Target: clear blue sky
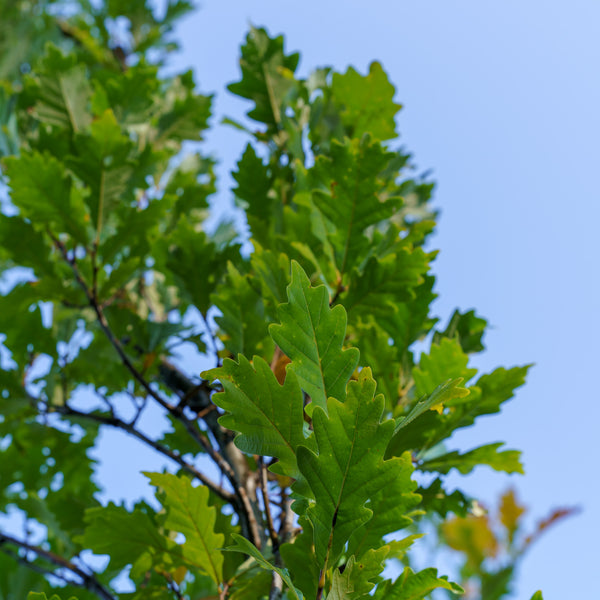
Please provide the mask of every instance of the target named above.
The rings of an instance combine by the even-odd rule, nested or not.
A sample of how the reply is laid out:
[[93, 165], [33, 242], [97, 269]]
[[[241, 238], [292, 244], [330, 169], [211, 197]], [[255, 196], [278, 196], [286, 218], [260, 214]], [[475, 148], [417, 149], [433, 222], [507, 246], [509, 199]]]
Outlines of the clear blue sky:
[[[546, 600], [591, 598], [599, 592], [590, 575], [598, 573], [600, 524], [597, 433], [600, 415], [597, 379], [600, 338], [598, 260], [600, 213], [598, 182], [600, 123], [600, 3], [594, 0], [546, 1], [417, 0], [361, 1], [208, 0], [178, 29], [184, 50], [175, 66], [194, 68], [202, 91], [216, 91], [216, 115], [240, 116], [247, 106], [224, 92], [225, 85], [238, 77], [238, 48], [250, 22], [286, 36], [287, 49], [302, 52], [301, 74], [324, 64], [343, 70], [350, 64], [364, 72], [372, 59], [380, 60], [397, 89], [397, 98], [404, 106], [398, 121], [402, 139], [422, 169], [432, 168], [439, 185], [435, 202], [442, 212], [436, 244], [442, 251], [434, 267], [438, 278], [436, 314], [445, 320], [455, 307], [476, 309], [493, 324], [486, 338], [487, 352], [477, 363], [482, 369], [536, 362], [528, 383], [502, 414], [485, 420], [455, 441], [463, 448], [490, 441], [505, 440], [510, 447], [523, 449], [527, 476], [511, 478], [481, 469], [463, 485], [490, 502], [509, 484], [515, 485], [533, 520], [558, 505], [582, 505], [583, 513], [556, 527], [532, 549], [522, 566], [516, 598], [526, 600], [540, 586]], [[246, 140], [239, 133], [220, 127], [205, 144], [221, 159], [222, 186]]]
[[[600, 340], [598, 257], [600, 210], [597, 175], [599, 161], [600, 117], [600, 3], [595, 0], [545, 1], [418, 0], [362, 1], [209, 0], [177, 30], [184, 49], [172, 66], [194, 69], [202, 92], [217, 92], [215, 125], [224, 114], [239, 118], [248, 106], [225, 92], [226, 84], [238, 78], [239, 47], [250, 22], [286, 36], [288, 50], [302, 52], [301, 75], [317, 66], [330, 65], [341, 71], [351, 64], [364, 73], [371, 60], [380, 60], [397, 89], [397, 98], [404, 106], [398, 121], [402, 139], [422, 169], [433, 169], [438, 186], [435, 202], [442, 213], [435, 245], [443, 250], [434, 266], [440, 298], [433, 309], [445, 321], [455, 308], [475, 309], [493, 325], [486, 338], [487, 351], [475, 364], [483, 370], [536, 362], [528, 383], [500, 415], [489, 418], [454, 440], [461, 450], [492, 441], [506, 441], [509, 447], [523, 450], [527, 476], [509, 478], [481, 468], [461, 485], [491, 504], [508, 485], [515, 485], [522, 500], [529, 505], [531, 523], [557, 505], [581, 505], [583, 513], [557, 526], [534, 547], [522, 565], [515, 599], [528, 600], [535, 589], [543, 588], [545, 600], [593, 599], [598, 592], [592, 576], [598, 572], [600, 526], [597, 431], [600, 418], [597, 378]], [[134, 464], [123, 464], [124, 442], [108, 432], [103, 443], [101, 476], [110, 475], [115, 491], [137, 495], [144, 479], [135, 472], [155, 463], [156, 455], [136, 452]], [[219, 125], [203, 146], [220, 158], [221, 193], [217, 200], [228, 207], [231, 169], [247, 141], [240, 133]]]

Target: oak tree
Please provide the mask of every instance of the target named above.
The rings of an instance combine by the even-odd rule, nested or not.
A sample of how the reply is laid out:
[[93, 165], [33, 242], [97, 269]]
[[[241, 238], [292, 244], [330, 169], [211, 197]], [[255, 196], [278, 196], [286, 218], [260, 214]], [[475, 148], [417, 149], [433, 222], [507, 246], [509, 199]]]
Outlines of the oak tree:
[[[461, 595], [463, 588], [431, 568], [413, 571], [410, 552], [428, 522], [443, 523], [440, 536], [451, 547], [466, 552], [469, 569], [462, 574], [484, 580], [483, 557], [464, 541], [476, 528], [473, 498], [445, 487], [444, 476], [453, 469], [465, 475], [481, 464], [506, 473], [523, 472], [518, 452], [495, 442], [470, 449], [446, 447], [453, 432], [499, 410], [525, 381], [527, 364], [480, 374], [469, 359], [482, 350], [486, 321], [472, 311], [456, 311], [443, 323], [431, 315], [430, 305], [436, 296], [430, 239], [438, 216], [430, 203], [434, 183], [416, 172], [410, 155], [397, 143], [395, 91], [381, 65], [374, 61], [366, 74], [322, 68], [301, 79], [296, 73], [300, 55], [286, 51], [283, 38], [252, 27], [241, 49], [240, 77], [228, 90], [249, 102], [248, 120], [224, 123], [244, 131], [248, 141], [233, 172], [235, 201], [247, 221], [249, 234], [241, 235], [223, 213], [218, 227], [206, 227], [207, 216], [216, 208], [214, 162], [197, 144], [209, 126], [212, 97], [198, 92], [194, 74], [165, 75], [175, 22], [192, 8], [186, 0], [168, 0], [160, 12], [141, 0], [112, 1], [0, 0], [0, 142], [3, 209], [0, 219], [0, 260], [3, 271], [0, 324], [4, 347], [0, 383], [0, 599], [52, 598], [151, 599], [419, 599], [438, 589]], [[103, 430], [113, 428], [156, 452], [145, 474], [156, 500], [101, 502], [92, 453]], [[198, 352], [211, 367], [202, 372], [185, 371], [179, 358], [181, 349]], [[520, 514], [513, 497], [506, 496], [502, 521], [514, 537]], [[502, 585], [484, 593], [487, 600], [505, 595], [507, 575]]]

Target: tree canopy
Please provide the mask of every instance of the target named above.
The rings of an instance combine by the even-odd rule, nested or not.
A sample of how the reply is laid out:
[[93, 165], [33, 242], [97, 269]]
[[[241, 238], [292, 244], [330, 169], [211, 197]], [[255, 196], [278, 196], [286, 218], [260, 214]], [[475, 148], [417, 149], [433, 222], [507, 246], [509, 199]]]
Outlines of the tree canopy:
[[[433, 568], [414, 569], [411, 547], [433, 523], [442, 543], [465, 556], [459, 581], [487, 600], [505, 597], [518, 559], [540, 531], [569, 512], [557, 510], [528, 537], [522, 531], [522, 508], [511, 491], [504, 495], [496, 522], [461, 490], [447, 490], [444, 476], [453, 469], [465, 475], [481, 464], [506, 473], [522, 473], [519, 452], [494, 441], [478, 448], [453, 448], [452, 433], [500, 410], [524, 382], [529, 364], [480, 373], [471, 364], [471, 355], [482, 352], [486, 321], [474, 311], [456, 311], [443, 323], [432, 316], [430, 306], [436, 295], [430, 238], [438, 216], [431, 203], [434, 182], [416, 172], [412, 156], [397, 144], [395, 90], [380, 63], [373, 62], [366, 74], [321, 67], [303, 79], [296, 74], [299, 57], [264, 29], [252, 27], [241, 48], [240, 77], [228, 90], [248, 101], [248, 120], [224, 123], [244, 131], [248, 141], [233, 172], [235, 200], [249, 227], [246, 238], [224, 214], [217, 227], [206, 227], [217, 188], [213, 160], [198, 145], [210, 124], [212, 97], [198, 92], [193, 72], [165, 75], [175, 23], [193, 7], [185, 0], [169, 0], [161, 12], [141, 0], [118, 2], [0, 0], [0, 149], [4, 200], [0, 223], [0, 261], [3, 271], [0, 324], [3, 341], [0, 390], [0, 598], [127, 599], [177, 598], [358, 600], [365, 597], [421, 600], [436, 589], [459, 596], [465, 589]], [[102, 429], [115, 428], [157, 453], [146, 474], [156, 500], [101, 502], [92, 453]], [[203, 355], [213, 367], [201, 373], [184, 371], [179, 360], [181, 349]]]

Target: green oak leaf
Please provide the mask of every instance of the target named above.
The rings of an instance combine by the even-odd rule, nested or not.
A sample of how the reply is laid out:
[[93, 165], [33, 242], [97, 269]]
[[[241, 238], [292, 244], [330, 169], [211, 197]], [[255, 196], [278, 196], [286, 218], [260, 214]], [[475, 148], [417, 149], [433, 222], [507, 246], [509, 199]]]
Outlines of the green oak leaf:
[[[446, 397], [441, 405], [450, 409], [440, 414], [430, 410], [420, 411], [419, 419], [411, 426], [399, 431], [398, 427], [403, 421], [399, 419], [396, 433], [388, 449], [388, 455], [398, 455], [409, 449], [416, 449], [422, 454], [444, 440], [450, 437], [456, 429], [467, 427], [473, 424], [477, 417], [498, 412], [504, 402], [513, 397], [515, 389], [524, 383], [530, 365], [508, 369], [500, 368], [487, 375], [483, 375], [477, 380], [475, 385], [468, 388], [469, 395], [460, 394], [453, 397]], [[460, 359], [454, 362], [455, 372], [464, 372], [464, 353], [458, 349], [458, 341], [445, 338], [438, 348], [450, 347], [450, 353], [441, 352], [438, 354], [444, 358], [450, 357], [449, 365], [456, 356]], [[427, 385], [434, 379], [428, 376], [423, 379]], [[439, 369], [439, 363], [434, 370]], [[418, 402], [415, 411], [420, 406]]]
[[353, 67], [349, 67], [345, 74], [334, 73], [332, 77], [331, 89], [333, 101], [337, 105], [347, 136], [360, 139], [366, 132], [375, 139], [384, 140], [390, 139], [396, 136], [395, 125], [395, 116], [402, 106], [394, 103], [393, 99], [395, 91], [380, 63], [374, 61], [369, 68], [369, 73], [365, 76], [358, 73]]
[[482, 339], [487, 324], [486, 320], [477, 316], [473, 310], [463, 313], [455, 309], [444, 332], [435, 332], [431, 342], [438, 345], [443, 337], [452, 338], [458, 338], [460, 345], [464, 352], [468, 354], [476, 352], [480, 352], [484, 350]]
[[[265, 304], [261, 293], [250, 283], [249, 278], [238, 270], [230, 261], [226, 267], [226, 275], [211, 296], [211, 302], [222, 312], [221, 316], [216, 316], [215, 320], [219, 326], [219, 335], [227, 351], [234, 356], [241, 354], [251, 356], [256, 353], [268, 355], [272, 342], [268, 334], [265, 321]], [[199, 277], [198, 282], [203, 282]]]
[[408, 415], [401, 417], [397, 420], [394, 435], [398, 434], [398, 432], [411, 424], [417, 418], [427, 411], [443, 407], [446, 402], [453, 400], [467, 397], [470, 393], [468, 389], [460, 387], [463, 380], [460, 376], [459, 378], [449, 380], [439, 385], [428, 395], [417, 402], [410, 411]]
[[436, 589], [445, 589], [455, 594], [461, 594], [465, 592], [462, 587], [455, 583], [448, 581], [446, 577], [437, 577], [437, 569], [429, 568], [416, 573], [406, 566], [401, 576], [396, 579], [393, 583], [389, 583], [385, 586], [381, 586], [381, 592], [375, 595], [375, 597], [387, 600], [423, 600], [425, 596]]
[[[118, 123], [113, 112], [109, 109], [93, 122], [88, 131], [76, 135], [74, 140], [75, 154], [69, 161], [70, 168], [90, 189], [90, 193], [86, 198], [92, 222], [98, 231], [113, 214], [114, 210], [121, 205], [128, 206], [135, 200], [130, 180], [135, 176], [139, 178], [140, 174], [135, 175], [134, 163], [131, 159], [134, 143]], [[138, 170], [143, 165], [137, 164]]]
[[417, 484], [411, 477], [414, 470], [410, 453], [406, 452], [398, 459], [396, 475], [392, 482], [379, 490], [365, 505], [373, 514], [372, 518], [352, 532], [348, 545], [348, 552], [361, 559], [365, 552], [382, 544], [384, 536], [393, 533], [410, 525], [412, 512], [421, 500], [421, 496], [415, 492]]
[[242, 355], [238, 355], [238, 362], [225, 358], [222, 367], [202, 373], [202, 378], [213, 379], [218, 378], [223, 386], [224, 391], [213, 396], [214, 403], [228, 412], [219, 419], [220, 424], [237, 433], [235, 443], [243, 452], [276, 457], [280, 461], [271, 467], [272, 471], [295, 478], [299, 477], [296, 454], [299, 444], [313, 446], [304, 436], [303, 395], [293, 371], [288, 372], [283, 385], [280, 385], [269, 366], [262, 358], [255, 356], [252, 364]]
[[375, 584], [372, 580], [376, 578], [384, 569], [384, 560], [390, 551], [388, 545], [377, 549], [371, 548], [358, 560], [353, 554], [346, 563], [342, 574], [339, 569], [335, 569], [333, 573], [331, 589], [327, 597], [328, 600], [358, 600], [369, 596], [369, 592], [374, 588]]
[[276, 131], [282, 119], [282, 104], [286, 95], [293, 86], [295, 81], [286, 75], [295, 71], [299, 61], [299, 54], [295, 53], [288, 55], [284, 54], [284, 39], [282, 35], [271, 39], [264, 29], [252, 27], [241, 50], [240, 66], [242, 74], [241, 80], [228, 86], [229, 91], [254, 103], [254, 107], [248, 112], [248, 116], [252, 119], [267, 125], [269, 131]]
[[205, 571], [215, 583], [220, 584], [223, 579], [223, 555], [220, 549], [223, 544], [225, 538], [223, 534], [215, 533], [216, 508], [209, 505], [209, 489], [204, 486], [193, 487], [190, 480], [186, 477], [180, 477], [167, 473], [144, 473], [150, 480], [151, 484], [157, 487], [165, 495], [159, 497], [168, 513], [163, 524], [169, 529], [185, 535], [185, 542], [182, 546], [182, 555], [185, 561]]
[[448, 379], [462, 378], [466, 383], [477, 373], [477, 369], [468, 368], [468, 355], [463, 352], [460, 343], [457, 339], [442, 338], [439, 344], [432, 344], [428, 354], [422, 354], [418, 366], [413, 369], [413, 377], [415, 381], [415, 390], [418, 396], [429, 395], [443, 382]]
[[396, 406], [399, 397], [401, 362], [398, 356], [398, 349], [394, 346], [389, 344], [389, 337], [373, 319], [368, 322], [349, 326], [349, 342], [356, 346], [360, 352], [360, 366], [369, 366], [378, 385], [377, 391], [384, 394], [386, 401], [386, 409], [391, 410]]
[[[265, 250], [259, 244], [253, 240], [255, 248], [251, 258], [251, 265], [256, 274], [262, 290], [262, 295], [267, 305], [275, 307], [287, 300], [287, 287], [289, 283], [290, 271], [290, 261], [287, 255], [284, 253]], [[275, 316], [275, 310], [273, 310], [273, 316]]]
[[169, 239], [169, 249], [165, 265], [186, 302], [197, 307], [202, 314], [206, 314], [212, 303], [210, 298], [221, 278], [225, 273], [228, 260], [234, 257], [237, 252], [236, 247], [229, 247], [221, 251], [210, 240], [204, 232], [196, 230], [192, 224], [185, 218], [181, 218]]
[[253, 147], [249, 143], [240, 160], [237, 164], [237, 171], [231, 173], [238, 186], [232, 190], [237, 198], [246, 204], [246, 213], [249, 218], [254, 218], [268, 223], [272, 219], [274, 212], [274, 198], [269, 195], [274, 179], [270, 176], [268, 168], [257, 155]]
[[20, 211], [20, 216], [30, 219], [34, 224], [49, 227], [55, 236], [63, 232], [68, 233], [76, 241], [85, 244], [88, 238], [87, 233], [88, 212], [84, 202], [81, 190], [73, 184], [73, 180], [62, 163], [47, 153], [41, 153], [34, 150], [22, 150], [18, 157], [8, 157], [4, 160], [11, 190], [11, 199]]
[[344, 400], [346, 385], [358, 362], [359, 354], [357, 348], [342, 350], [346, 329], [346, 314], [342, 305], [330, 309], [327, 291], [324, 286], [311, 287], [309, 279], [297, 262], [292, 261], [292, 281], [287, 289], [288, 302], [279, 306], [278, 311], [281, 324], [273, 324], [268, 328], [272, 338], [292, 361], [289, 367], [296, 375], [303, 390], [310, 395], [312, 402], [306, 410], [310, 413], [317, 405], [325, 410], [328, 396]]
[[[95, 553], [110, 556], [110, 568], [119, 571], [128, 565], [132, 565], [131, 574], [132, 580], [140, 577], [154, 566], [167, 570], [174, 570], [178, 565], [185, 564], [180, 546], [160, 532], [154, 519], [151, 515], [139, 508], [131, 512], [110, 502], [106, 507], [99, 507], [88, 509], [85, 516], [87, 524], [82, 541], [84, 545]], [[203, 567], [195, 564], [197, 568]]]
[[389, 314], [397, 303], [414, 299], [414, 289], [424, 281], [423, 276], [428, 271], [428, 258], [421, 248], [411, 250], [407, 248], [401, 248], [396, 253], [380, 258], [371, 257], [361, 274], [354, 273], [348, 285], [348, 291], [343, 298], [343, 303], [349, 313], [353, 310], [364, 316], [377, 316], [381, 314]]
[[173, 79], [164, 96], [163, 103], [163, 110], [158, 119], [156, 143], [159, 147], [163, 145], [177, 149], [179, 143], [185, 140], [202, 140], [201, 132], [206, 129], [211, 110], [211, 97], [194, 93], [195, 84], [192, 72], [188, 71]]
[[336, 266], [341, 275], [351, 272], [366, 256], [371, 244], [366, 234], [369, 227], [387, 219], [397, 211], [401, 204], [401, 198], [392, 197], [382, 201], [378, 195], [381, 188], [379, 176], [394, 155], [388, 152], [379, 144], [372, 142], [368, 135], [360, 139], [345, 139], [343, 143], [332, 141], [330, 156], [318, 155], [311, 172], [320, 185], [313, 195], [314, 203], [333, 226], [333, 231], [328, 237], [334, 249]]
[[504, 444], [501, 442], [481, 446], [470, 451], [462, 454], [457, 451], [450, 452], [423, 462], [419, 465], [419, 469], [423, 471], [435, 471], [439, 473], [446, 474], [453, 468], [457, 469], [461, 474], [468, 474], [476, 467], [482, 465], [486, 465], [491, 467], [495, 470], [510, 473], [524, 473], [523, 467], [520, 461], [520, 451], [514, 450], [505, 450], [499, 453], [498, 449]]
[[384, 453], [393, 431], [393, 421], [380, 422], [384, 405], [383, 395], [374, 396], [376, 385], [369, 368], [365, 367], [360, 373], [358, 381], [349, 382], [347, 398], [343, 403], [333, 398], [328, 399], [328, 412], [318, 406], [313, 413], [313, 427], [319, 454], [303, 446], [299, 447], [297, 453], [299, 467], [313, 494], [308, 503], [307, 515], [314, 529], [315, 554], [324, 568], [335, 563], [346, 543], [355, 530], [373, 517], [373, 511], [365, 504], [383, 488], [389, 485], [402, 474], [403, 461], [399, 459], [383, 460]]
[[76, 64], [76, 58], [73, 54], [65, 55], [53, 44], [47, 44], [46, 52], [35, 74], [27, 79], [26, 84], [28, 91], [35, 103], [33, 107], [33, 116], [43, 123], [64, 128], [71, 128], [76, 132], [85, 130], [90, 124], [92, 120], [88, 107], [92, 92], [89, 80], [89, 76], [84, 65]]
[[480, 391], [480, 396], [477, 403], [468, 414], [464, 417], [465, 424], [470, 424], [474, 421], [473, 416], [492, 414], [500, 411], [501, 405], [512, 398], [515, 393], [515, 389], [524, 385], [526, 376], [532, 365], [525, 365], [520, 367], [515, 367], [508, 369], [501, 367], [495, 369], [492, 373], [482, 375], [477, 381], [475, 385]]
[[293, 541], [281, 545], [280, 550], [281, 556], [290, 572], [294, 583], [304, 594], [308, 598], [315, 598], [317, 591], [320, 572], [320, 565], [314, 551], [314, 539], [312, 527], [310, 523], [307, 519], [303, 517], [299, 519], [299, 523], [302, 527], [302, 531], [297, 535]]

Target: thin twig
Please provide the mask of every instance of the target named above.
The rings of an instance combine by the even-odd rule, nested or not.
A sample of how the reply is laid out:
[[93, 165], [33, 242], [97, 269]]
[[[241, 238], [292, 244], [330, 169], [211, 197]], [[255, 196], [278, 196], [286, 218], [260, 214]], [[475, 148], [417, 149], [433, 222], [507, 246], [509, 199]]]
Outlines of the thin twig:
[[[104, 600], [116, 600], [116, 598], [98, 581], [94, 575], [86, 572], [70, 561], [52, 552], [0, 532], [0, 545], [8, 543], [34, 553], [39, 557], [43, 558], [60, 568], [64, 568], [78, 576], [82, 582], [71, 582], [71, 583], [89, 590]], [[27, 559], [23, 559], [26, 563], [30, 563]], [[51, 574], [61, 577], [53, 572]]]
[[280, 502], [281, 506], [280, 525], [278, 535], [281, 544], [286, 543], [291, 537], [294, 526], [294, 516], [291, 507], [292, 502], [287, 493], [286, 488], [282, 486], [281, 491], [281, 498]]
[[67, 584], [74, 584], [74, 582], [65, 576], [50, 569], [28, 560], [24, 557], [6, 548], [0, 547], [0, 552], [1, 552], [16, 562], [25, 566], [29, 569], [44, 576], [48, 575], [54, 577]]
[[70, 257], [64, 244], [55, 236], [50, 232], [48, 232], [56, 247], [60, 252], [66, 262], [70, 265], [77, 282], [84, 292], [91, 308], [93, 309], [96, 315], [98, 323], [111, 344], [115, 349], [123, 364], [146, 392], [164, 408], [171, 412], [174, 408], [169, 402], [161, 397], [149, 384], [133, 364], [125, 352], [120, 342], [114, 335], [108, 324], [107, 320], [102, 309], [95, 296], [89, 288], [81, 274], [74, 257]]
[[268, 490], [267, 470], [263, 458], [259, 457], [258, 461], [259, 471], [259, 485], [263, 498], [264, 505], [269, 536], [271, 540], [273, 552], [275, 556], [278, 556], [279, 546], [279, 540], [277, 532], [274, 526], [272, 515]]
[[236, 505], [236, 497], [232, 494], [224, 489], [182, 458], [179, 454], [147, 436], [132, 425], [123, 421], [115, 416], [107, 416], [79, 411], [66, 404], [61, 406], [52, 406], [49, 410], [63, 415], [95, 421], [95, 422], [123, 430], [165, 456], [176, 462], [179, 466], [212, 490], [225, 501]]
[[215, 337], [210, 327], [206, 316], [200, 311], [199, 312], [204, 325], [204, 327], [209, 339], [215, 356], [216, 366], [217, 367], [221, 366], [221, 361], [219, 355]]

